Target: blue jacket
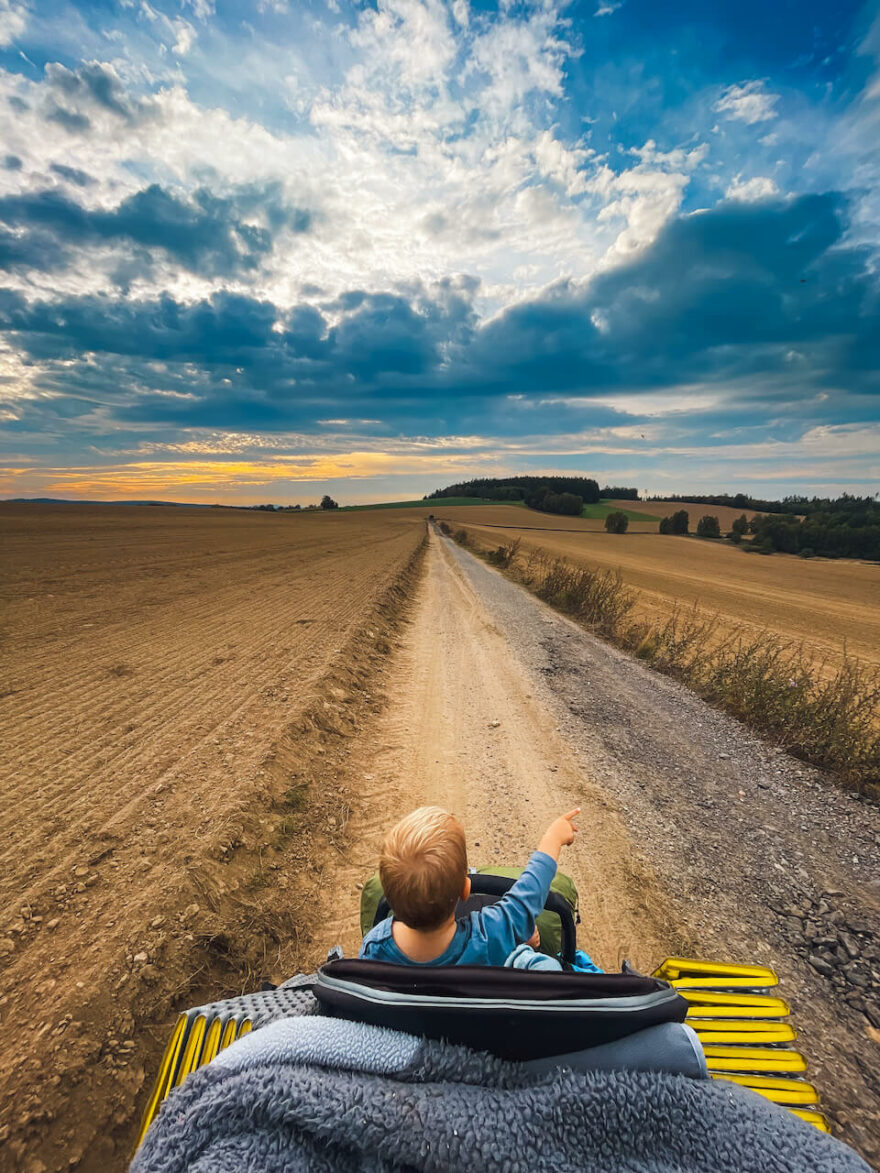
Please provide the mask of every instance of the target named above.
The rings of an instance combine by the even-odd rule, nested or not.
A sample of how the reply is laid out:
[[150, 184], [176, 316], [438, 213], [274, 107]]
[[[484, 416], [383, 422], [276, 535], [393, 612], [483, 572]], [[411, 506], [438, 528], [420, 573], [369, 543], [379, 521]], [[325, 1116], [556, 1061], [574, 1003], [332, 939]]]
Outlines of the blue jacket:
[[361, 958], [410, 965], [444, 966], [461, 964], [502, 966], [516, 946], [529, 940], [534, 930], [535, 918], [543, 909], [557, 866], [552, 857], [536, 850], [517, 880], [498, 902], [457, 921], [455, 934], [449, 946], [441, 955], [429, 962], [414, 962], [399, 949], [392, 937], [392, 917], [387, 918], [369, 932], [364, 939], [359, 954]]

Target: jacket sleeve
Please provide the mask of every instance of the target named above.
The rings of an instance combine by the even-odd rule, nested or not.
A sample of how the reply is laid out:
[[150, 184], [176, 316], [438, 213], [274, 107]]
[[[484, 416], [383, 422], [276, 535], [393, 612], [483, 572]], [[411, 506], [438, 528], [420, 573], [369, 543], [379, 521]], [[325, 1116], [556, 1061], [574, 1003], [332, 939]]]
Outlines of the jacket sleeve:
[[473, 915], [476, 922], [475, 929], [485, 940], [489, 964], [502, 965], [516, 946], [527, 941], [534, 931], [536, 917], [543, 910], [557, 866], [552, 857], [543, 852], [535, 851], [518, 879], [498, 902]]
[[518, 946], [508, 957], [505, 962], [505, 967], [524, 970], [551, 971], [561, 971], [562, 967], [559, 961], [543, 953], [537, 951], [527, 944]]

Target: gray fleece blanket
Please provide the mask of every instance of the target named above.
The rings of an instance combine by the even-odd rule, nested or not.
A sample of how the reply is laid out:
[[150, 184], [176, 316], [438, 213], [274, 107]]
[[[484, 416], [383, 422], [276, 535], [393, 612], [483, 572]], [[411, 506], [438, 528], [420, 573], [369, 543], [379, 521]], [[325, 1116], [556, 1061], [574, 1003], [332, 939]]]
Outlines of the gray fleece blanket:
[[484, 1054], [360, 1024], [318, 1017], [299, 1017], [276, 1022], [233, 1045], [170, 1096], [131, 1166], [131, 1173], [397, 1173], [404, 1171], [513, 1173], [593, 1171], [607, 1173], [871, 1173], [867, 1165], [848, 1147], [752, 1093], [731, 1083], [646, 1072], [556, 1070], [540, 1075]]

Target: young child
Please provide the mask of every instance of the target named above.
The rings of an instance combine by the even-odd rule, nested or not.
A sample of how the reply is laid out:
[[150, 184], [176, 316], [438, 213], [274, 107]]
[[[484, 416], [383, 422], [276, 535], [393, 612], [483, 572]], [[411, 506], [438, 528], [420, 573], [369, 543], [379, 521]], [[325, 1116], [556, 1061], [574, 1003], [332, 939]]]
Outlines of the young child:
[[[577, 830], [573, 822], [579, 807], [555, 820], [546, 831], [519, 878], [499, 901], [456, 922], [455, 909], [459, 900], [466, 900], [470, 893], [465, 836], [461, 823], [452, 815], [437, 807], [422, 807], [402, 819], [386, 836], [380, 859], [380, 880], [393, 915], [374, 927], [363, 940], [359, 957], [401, 964], [432, 965], [477, 964], [503, 966], [517, 946], [526, 945], [535, 933], [535, 919], [544, 907], [562, 847], [572, 843]], [[550, 964], [545, 968], [559, 968], [558, 962], [534, 953]], [[517, 968], [538, 967], [521, 963]]]

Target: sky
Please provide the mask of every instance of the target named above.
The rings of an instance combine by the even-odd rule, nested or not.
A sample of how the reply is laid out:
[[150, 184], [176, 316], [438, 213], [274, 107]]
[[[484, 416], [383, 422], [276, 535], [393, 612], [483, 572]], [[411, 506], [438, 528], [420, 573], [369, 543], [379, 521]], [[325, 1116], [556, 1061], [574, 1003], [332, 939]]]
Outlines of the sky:
[[880, 484], [880, 5], [842, 1], [552, 0], [94, 0], [0, 0], [0, 496], [308, 503], [328, 492], [343, 504], [411, 498], [471, 476], [577, 472], [648, 493], [877, 493]]

